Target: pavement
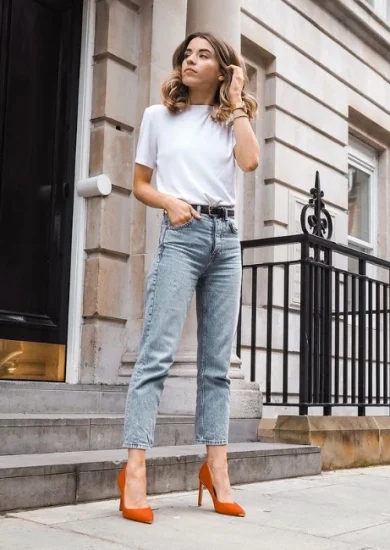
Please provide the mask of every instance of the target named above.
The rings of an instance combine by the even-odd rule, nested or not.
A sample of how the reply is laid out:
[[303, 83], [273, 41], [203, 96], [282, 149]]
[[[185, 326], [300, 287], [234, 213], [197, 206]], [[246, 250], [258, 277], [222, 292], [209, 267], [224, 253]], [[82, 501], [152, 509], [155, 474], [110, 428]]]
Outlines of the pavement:
[[214, 513], [209, 495], [205, 491], [202, 508], [197, 507], [197, 494], [193, 492], [151, 497], [150, 502], [155, 514], [155, 522], [150, 526], [124, 520], [118, 510], [118, 499], [71, 506], [57, 507], [10, 513], [0, 516], [0, 550], [168, 550], [239, 550], [243, 549], [284, 550], [390, 550], [390, 466], [377, 467], [324, 473], [316, 476], [266, 482], [234, 487], [235, 499], [247, 510], [246, 518], [232, 518]]

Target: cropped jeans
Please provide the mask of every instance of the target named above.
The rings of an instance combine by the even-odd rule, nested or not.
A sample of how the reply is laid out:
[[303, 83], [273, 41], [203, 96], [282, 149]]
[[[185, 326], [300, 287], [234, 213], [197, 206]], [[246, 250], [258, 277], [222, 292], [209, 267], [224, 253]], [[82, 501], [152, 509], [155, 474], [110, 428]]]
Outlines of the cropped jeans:
[[198, 327], [197, 332], [198, 345], [197, 354], [197, 389], [195, 423], [195, 437], [197, 442], [209, 445], [226, 445], [228, 440], [230, 380], [228, 374], [235, 331], [237, 326], [241, 281], [241, 251], [237, 228], [233, 219], [202, 215], [201, 221], [194, 218], [179, 227], [172, 226], [165, 214], [161, 227], [159, 246], [146, 281], [145, 317], [138, 358], [131, 380], [126, 403], [123, 448], [149, 449], [153, 446], [156, 417], [165, 378], [175, 358], [176, 349], [180, 339], [191, 299], [195, 291]]

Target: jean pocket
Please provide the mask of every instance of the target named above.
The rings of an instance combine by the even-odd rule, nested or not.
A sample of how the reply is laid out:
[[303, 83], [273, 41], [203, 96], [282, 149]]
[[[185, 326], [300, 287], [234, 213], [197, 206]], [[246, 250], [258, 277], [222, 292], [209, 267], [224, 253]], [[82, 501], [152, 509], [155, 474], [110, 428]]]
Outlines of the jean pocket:
[[233, 234], [237, 235], [239, 231], [237, 226], [234, 220], [229, 220], [231, 231]]
[[189, 220], [183, 224], [176, 226], [172, 225], [169, 221], [168, 229], [171, 230], [179, 230], [186, 227], [190, 226], [193, 222], [194, 218], [192, 216]]

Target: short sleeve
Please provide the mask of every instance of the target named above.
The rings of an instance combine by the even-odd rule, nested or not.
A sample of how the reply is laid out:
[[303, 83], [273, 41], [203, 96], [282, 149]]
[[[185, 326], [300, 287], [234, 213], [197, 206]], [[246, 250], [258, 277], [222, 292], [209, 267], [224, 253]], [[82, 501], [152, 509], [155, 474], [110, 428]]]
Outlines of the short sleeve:
[[231, 147], [232, 151], [236, 145], [236, 141], [234, 129], [234, 128], [233, 124], [230, 128], [230, 133]]
[[151, 109], [147, 108], [144, 113], [140, 129], [135, 162], [138, 164], [144, 165], [152, 169], [155, 169], [157, 158], [157, 133], [156, 124], [153, 124]]

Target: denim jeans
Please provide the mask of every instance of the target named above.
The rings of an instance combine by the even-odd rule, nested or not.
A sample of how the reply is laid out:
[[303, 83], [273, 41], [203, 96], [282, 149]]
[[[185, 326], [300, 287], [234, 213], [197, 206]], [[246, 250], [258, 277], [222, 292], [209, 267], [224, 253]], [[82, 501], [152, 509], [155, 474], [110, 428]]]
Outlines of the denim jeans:
[[230, 380], [228, 374], [234, 337], [238, 316], [241, 281], [241, 254], [238, 233], [234, 220], [202, 215], [201, 221], [194, 218], [179, 227], [171, 226], [166, 214], [162, 222], [158, 249], [146, 281], [145, 319], [138, 358], [130, 384], [126, 404], [123, 446], [127, 448], [149, 449], [153, 446], [156, 417], [164, 381], [173, 362], [192, 296], [195, 291], [198, 326], [197, 373], [197, 390], [195, 424], [195, 437], [197, 442], [209, 445], [225, 445], [228, 439]]

